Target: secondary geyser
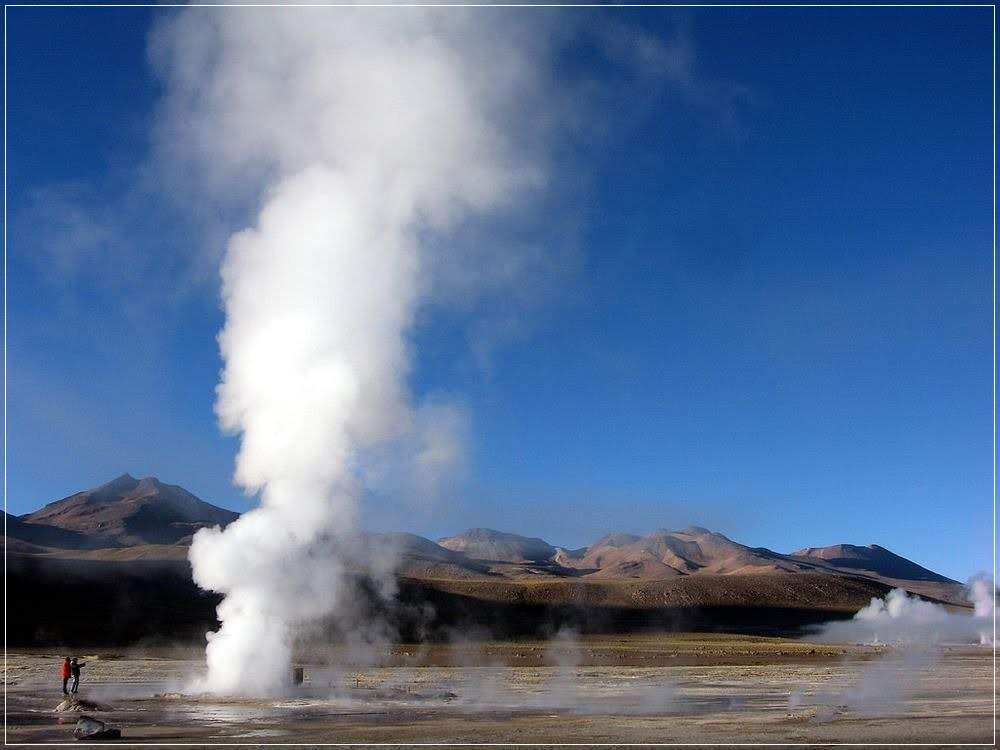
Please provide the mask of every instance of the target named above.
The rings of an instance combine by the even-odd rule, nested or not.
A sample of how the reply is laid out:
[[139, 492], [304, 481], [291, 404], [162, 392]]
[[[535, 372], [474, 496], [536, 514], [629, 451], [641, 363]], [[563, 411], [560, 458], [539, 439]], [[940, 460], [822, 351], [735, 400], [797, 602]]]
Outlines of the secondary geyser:
[[512, 126], [514, 112], [534, 91], [545, 36], [540, 27], [505, 28], [507, 16], [466, 9], [235, 8], [186, 10], [157, 32], [152, 50], [166, 81], [165, 132], [183, 144], [215, 189], [251, 190], [261, 206], [251, 226], [230, 236], [222, 268], [222, 297], [227, 320], [218, 338], [225, 366], [217, 392], [217, 412], [223, 428], [242, 436], [234, 479], [249, 492], [260, 492], [260, 506], [223, 530], [202, 530], [195, 537], [189, 554], [197, 584], [225, 595], [218, 611], [222, 628], [208, 636], [206, 691], [268, 695], [288, 685], [292, 642], [299, 627], [350, 607], [346, 569], [367, 454], [400, 441], [426, 457], [414, 432], [446, 429], [418, 418], [406, 385], [410, 356], [407, 340], [417, 309], [427, 297], [441, 235], [470, 215], [499, 210], [542, 180], [538, 162]]

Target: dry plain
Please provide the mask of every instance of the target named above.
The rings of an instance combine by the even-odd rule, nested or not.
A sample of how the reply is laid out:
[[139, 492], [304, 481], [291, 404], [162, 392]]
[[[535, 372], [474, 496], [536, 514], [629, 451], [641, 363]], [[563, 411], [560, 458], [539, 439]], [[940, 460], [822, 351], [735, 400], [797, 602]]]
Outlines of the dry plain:
[[[196, 649], [98, 650], [88, 654], [80, 696], [103, 710], [85, 712], [123, 729], [122, 743], [589, 743], [940, 743], [993, 743], [993, 652], [989, 648], [954, 645], [922, 651], [749, 636], [690, 634], [643, 634], [565, 638], [555, 642], [516, 641], [385, 647], [375, 667], [332, 667], [350, 661], [350, 655], [331, 650], [300, 659], [307, 680], [278, 699], [225, 699], [198, 695], [189, 688], [204, 666]], [[23, 649], [7, 654], [7, 742], [53, 743], [70, 741], [78, 713], [54, 711], [60, 701], [59, 652]]]

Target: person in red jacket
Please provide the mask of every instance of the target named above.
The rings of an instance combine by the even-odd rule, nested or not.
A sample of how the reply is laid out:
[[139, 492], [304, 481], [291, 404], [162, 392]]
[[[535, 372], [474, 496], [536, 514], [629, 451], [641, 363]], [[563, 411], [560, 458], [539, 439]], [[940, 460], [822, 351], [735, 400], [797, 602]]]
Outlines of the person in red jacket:
[[66, 657], [63, 662], [61, 667], [62, 691], [64, 694], [68, 694], [67, 685], [71, 675], [71, 665], [70, 658]]

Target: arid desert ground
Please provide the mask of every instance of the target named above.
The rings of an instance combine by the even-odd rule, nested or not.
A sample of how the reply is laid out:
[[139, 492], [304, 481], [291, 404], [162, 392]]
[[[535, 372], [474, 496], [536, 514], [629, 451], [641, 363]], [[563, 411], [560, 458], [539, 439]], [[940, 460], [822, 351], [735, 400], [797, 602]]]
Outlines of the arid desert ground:
[[[200, 652], [164, 649], [80, 652], [88, 662], [78, 697], [96, 706], [82, 711], [122, 729], [122, 742], [246, 743], [485, 742], [556, 743], [696, 743], [762, 742], [785, 743], [993, 743], [993, 652], [988, 647], [940, 646], [931, 651], [734, 635], [642, 634], [563, 638], [552, 641], [517, 641], [388, 647], [378, 656], [380, 667], [337, 669], [328, 665], [350, 660], [336, 650], [299, 659], [306, 681], [279, 699], [223, 699], [200, 696], [190, 688], [204, 666]], [[62, 699], [58, 677], [60, 652], [21, 649], [7, 655], [7, 742], [70, 742], [79, 711], [55, 711]]]

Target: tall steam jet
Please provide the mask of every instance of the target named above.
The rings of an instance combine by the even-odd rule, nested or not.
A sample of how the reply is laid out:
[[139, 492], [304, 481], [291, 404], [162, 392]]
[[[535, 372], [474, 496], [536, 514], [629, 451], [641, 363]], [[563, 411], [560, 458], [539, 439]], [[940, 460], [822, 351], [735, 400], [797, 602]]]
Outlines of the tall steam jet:
[[[222, 266], [222, 297], [226, 318], [219, 342], [224, 363], [216, 406], [222, 427], [242, 437], [234, 479], [249, 492], [260, 493], [260, 506], [225, 529], [197, 533], [189, 553], [197, 585], [223, 594], [219, 631], [208, 635], [206, 691], [270, 695], [287, 685], [293, 639], [302, 627], [352, 605], [344, 571], [351, 562], [331, 540], [350, 537], [362, 493], [366, 456], [388, 445], [406, 444], [422, 455], [420, 433], [432, 440], [454, 420], [428, 425], [406, 387], [411, 358], [408, 341], [416, 313], [432, 292], [445, 235], [467, 218], [504, 210], [545, 181], [530, 117], [522, 110], [539, 94], [548, 41], [540, 26], [516, 26], [492, 9], [348, 8], [204, 8], [183, 10], [155, 33], [150, 50], [167, 88], [159, 137], [183, 169], [188, 165], [214, 197], [249, 200], [259, 208], [250, 226], [230, 236]], [[452, 247], [447, 263], [463, 263]]]

